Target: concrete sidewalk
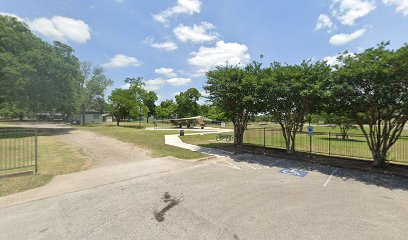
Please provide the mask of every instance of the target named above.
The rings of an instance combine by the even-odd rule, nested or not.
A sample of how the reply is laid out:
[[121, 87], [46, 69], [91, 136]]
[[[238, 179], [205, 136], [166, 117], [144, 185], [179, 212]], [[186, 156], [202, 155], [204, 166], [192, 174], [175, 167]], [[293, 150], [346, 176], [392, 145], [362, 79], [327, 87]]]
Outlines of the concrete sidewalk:
[[103, 167], [91, 169], [89, 170], [56, 176], [51, 182], [41, 187], [18, 193], [6, 196], [0, 198], [0, 208], [16, 205], [23, 203], [70, 193], [118, 182], [145, 176], [172, 171], [173, 170], [193, 166], [200, 164], [196, 161], [182, 161], [172, 158], [167, 157], [165, 158], [151, 159], [140, 161]]
[[[180, 139], [178, 134], [174, 135], [165, 135], [165, 144], [181, 148], [186, 149], [193, 151], [211, 155], [218, 157], [228, 157], [234, 153], [228, 151], [211, 148], [203, 147], [195, 145], [185, 143]], [[186, 135], [186, 136], [191, 135], [201, 135], [215, 133], [219, 133], [217, 132], [209, 132], [207, 133], [187, 134]]]

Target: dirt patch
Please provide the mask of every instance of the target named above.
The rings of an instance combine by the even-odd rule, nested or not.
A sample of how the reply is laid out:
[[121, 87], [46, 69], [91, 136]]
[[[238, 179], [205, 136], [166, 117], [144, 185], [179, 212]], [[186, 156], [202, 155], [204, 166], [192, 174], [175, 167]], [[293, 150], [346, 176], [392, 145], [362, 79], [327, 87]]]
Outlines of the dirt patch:
[[167, 203], [167, 206], [162, 209], [163, 210], [153, 212], [155, 218], [158, 222], [162, 222], [166, 219], [164, 217], [165, 213], [174, 207], [178, 205], [181, 201], [180, 199], [172, 198], [171, 195], [167, 192], [166, 191], [162, 198], [163, 202]]
[[94, 159], [95, 167], [102, 167], [106, 166], [119, 164], [150, 159], [148, 151], [129, 143], [126, 143], [116, 139], [100, 135], [90, 132], [78, 130], [73, 130], [68, 133], [56, 136], [57, 138], [65, 143], [81, 148], [85, 153]]

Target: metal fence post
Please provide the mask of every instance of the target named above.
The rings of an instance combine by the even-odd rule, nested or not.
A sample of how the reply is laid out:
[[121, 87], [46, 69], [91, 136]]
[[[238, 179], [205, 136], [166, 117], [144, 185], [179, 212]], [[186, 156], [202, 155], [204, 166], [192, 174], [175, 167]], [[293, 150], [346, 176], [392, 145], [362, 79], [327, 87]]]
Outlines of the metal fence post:
[[37, 137], [38, 139], [38, 132], [36, 128], [35, 130], [35, 168], [34, 172], [37, 173], [38, 169], [38, 142]]
[[328, 153], [329, 151], [329, 156], [331, 156], [331, 134], [330, 131], [328, 136], [329, 138], [329, 148], [328, 151], [329, 149]]
[[312, 134], [309, 134], [310, 141], [309, 146], [310, 149], [309, 150], [311, 155], [312, 151]]
[[264, 128], [264, 140], [263, 138], [264, 142], [264, 149], [266, 146], [266, 128]]

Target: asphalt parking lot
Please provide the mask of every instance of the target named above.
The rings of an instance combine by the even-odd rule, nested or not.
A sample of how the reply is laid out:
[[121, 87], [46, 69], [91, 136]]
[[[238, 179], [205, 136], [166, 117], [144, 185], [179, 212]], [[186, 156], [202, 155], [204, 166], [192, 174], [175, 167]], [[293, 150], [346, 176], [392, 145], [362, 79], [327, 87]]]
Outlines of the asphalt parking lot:
[[323, 166], [259, 156], [240, 155], [232, 157], [221, 157], [201, 162], [195, 162], [185, 167], [163, 173], [153, 174], [53, 197], [4, 208], [0, 208], [0, 239], [408, 239], [408, 179]]

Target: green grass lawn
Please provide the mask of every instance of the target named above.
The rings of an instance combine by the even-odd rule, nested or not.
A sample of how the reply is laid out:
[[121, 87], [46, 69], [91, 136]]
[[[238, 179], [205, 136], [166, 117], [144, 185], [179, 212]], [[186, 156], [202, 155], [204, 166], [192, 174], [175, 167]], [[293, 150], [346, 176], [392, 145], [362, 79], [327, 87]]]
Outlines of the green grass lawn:
[[[151, 130], [139, 129], [139, 124], [135, 122], [131, 123], [121, 123], [122, 126], [117, 127], [114, 123], [96, 124], [82, 127], [78, 127], [78, 129], [95, 132], [95, 133], [115, 138], [122, 141], [134, 144], [143, 148], [145, 148], [151, 152], [152, 157], [162, 157], [171, 156], [182, 159], [197, 159], [205, 157], [206, 155], [188, 150], [176, 147], [165, 145], [164, 135], [171, 134], [177, 134], [180, 130]], [[185, 130], [185, 133], [189, 133], [193, 131]], [[142, 128], [146, 126], [146, 124], [142, 124]]]
[[[92, 163], [91, 159], [79, 149], [71, 146], [59, 141], [54, 137], [50, 136], [38, 136], [38, 174], [9, 177], [0, 178], [0, 196], [3, 196], [23, 191], [41, 186], [47, 183], [56, 175], [80, 171], [88, 168]], [[18, 171], [31, 170], [34, 168], [26, 168], [24, 169], [19, 169], [11, 171], [7, 171], [0, 172], [0, 174], [10, 173]]]

